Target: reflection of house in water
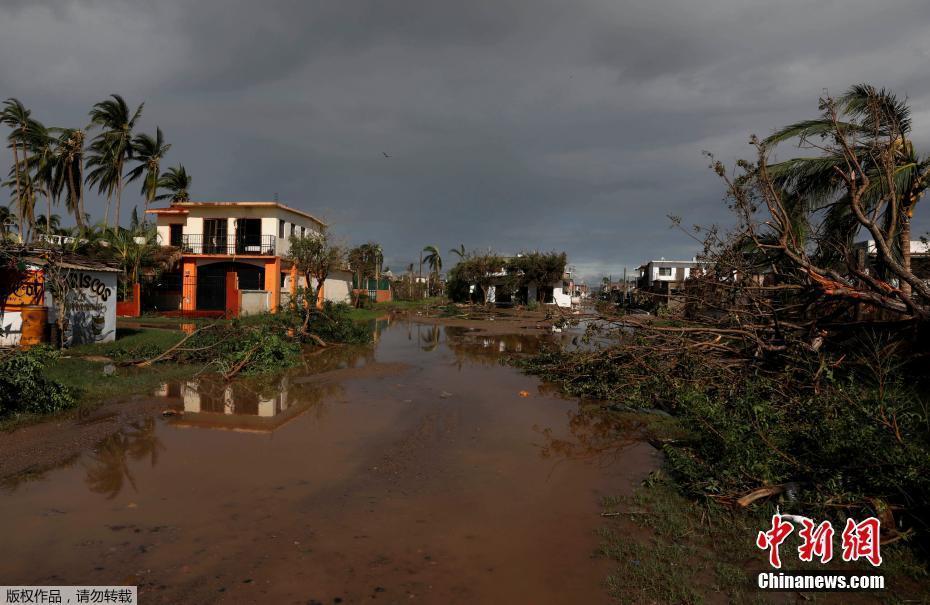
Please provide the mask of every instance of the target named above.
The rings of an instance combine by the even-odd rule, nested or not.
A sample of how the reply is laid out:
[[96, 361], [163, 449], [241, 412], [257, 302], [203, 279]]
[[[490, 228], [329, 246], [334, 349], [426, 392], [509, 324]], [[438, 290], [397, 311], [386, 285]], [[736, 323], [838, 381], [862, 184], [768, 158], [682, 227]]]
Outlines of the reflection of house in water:
[[543, 342], [538, 336], [521, 334], [491, 334], [476, 332], [471, 329], [454, 326], [445, 326], [447, 345], [458, 359], [489, 364], [497, 364], [502, 354], [534, 354], [539, 352]]
[[183, 405], [184, 414], [172, 420], [172, 426], [211, 428], [240, 431], [268, 432], [273, 431], [322, 400], [323, 396], [331, 394], [338, 385], [328, 385], [331, 388], [301, 389], [299, 395], [293, 391], [289, 378], [285, 377], [269, 389], [256, 389], [244, 382], [227, 383], [213, 379], [201, 379], [163, 385], [155, 394], [180, 401]]

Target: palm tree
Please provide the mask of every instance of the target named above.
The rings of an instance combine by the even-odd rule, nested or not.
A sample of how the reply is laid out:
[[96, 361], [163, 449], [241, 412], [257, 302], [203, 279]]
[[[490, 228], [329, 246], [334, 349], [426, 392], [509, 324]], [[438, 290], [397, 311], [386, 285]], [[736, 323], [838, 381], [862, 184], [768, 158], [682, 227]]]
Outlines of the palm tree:
[[105, 239], [109, 243], [109, 247], [119, 264], [127, 284], [133, 284], [139, 281], [142, 266], [150, 261], [157, 248], [157, 230], [149, 224], [138, 224], [135, 228], [131, 229], [115, 226], [106, 232]]
[[464, 244], [460, 244], [460, 246], [457, 250], [456, 248], [450, 249], [450, 253], [457, 254], [460, 260], [464, 260], [467, 255], [466, 250]]
[[439, 276], [443, 266], [441, 257], [437, 247], [433, 245], [428, 245], [422, 250], [428, 254], [424, 259], [430, 269], [430, 275], [435, 277], [436, 283], [439, 284]]
[[66, 192], [65, 204], [67, 208], [74, 216], [78, 229], [83, 230], [86, 224], [83, 195], [83, 160], [85, 133], [83, 129], [61, 129], [57, 142], [57, 157], [54, 180], [54, 190], [56, 196], [61, 196], [62, 190]]
[[161, 200], [170, 199], [172, 203], [187, 202], [190, 198], [189, 191], [192, 181], [192, 177], [188, 175], [185, 168], [180, 164], [176, 167], [171, 167], [159, 177], [158, 184], [158, 189], [164, 189], [168, 192], [157, 196], [152, 200]]
[[0, 236], [5, 236], [9, 234], [11, 226], [15, 224], [15, 220], [13, 212], [9, 208], [8, 206], [0, 206]]
[[373, 242], [369, 242], [368, 246], [370, 247], [371, 261], [374, 267], [376, 281], [379, 281], [383, 268], [384, 257], [383, 253], [383, 249], [380, 244]]
[[156, 197], [161, 174], [160, 169], [161, 162], [167, 152], [171, 148], [170, 144], [165, 143], [162, 130], [156, 126], [156, 134], [154, 138], [144, 133], [137, 135], [133, 140], [132, 144], [135, 160], [139, 162], [127, 175], [129, 183], [144, 175], [141, 192], [145, 198], [145, 211]]
[[[889, 91], [860, 83], [835, 100], [840, 122], [836, 123], [826, 109], [820, 118], [795, 123], [775, 132], [763, 142], [769, 148], [787, 140], [800, 139], [802, 148], [813, 148], [821, 151], [820, 155], [794, 158], [767, 166], [768, 172], [785, 192], [786, 208], [793, 212], [792, 221], [803, 235], [809, 230], [807, 215], [822, 210], [820, 252], [828, 259], [834, 251], [848, 249], [860, 226], [853, 213], [842, 180], [837, 178], [837, 170], [848, 170], [846, 159], [838, 145], [830, 148], [820, 143], [820, 137], [838, 137], [837, 128], [852, 141], [852, 150], [872, 184], [863, 194], [864, 210], [869, 213], [878, 209], [884, 231], [892, 241], [893, 251], [906, 271], [910, 271], [910, 221], [916, 203], [930, 184], [930, 158], [919, 157], [908, 137], [911, 131], [910, 108]], [[893, 158], [891, 169], [897, 195], [888, 204], [883, 203], [889, 195], [882, 174], [887, 167], [874, 155], [877, 148], [889, 149]], [[907, 294], [910, 290], [909, 284], [902, 282], [901, 287]], [[807, 142], [816, 138], [818, 143]]]
[[97, 184], [99, 193], [107, 194], [107, 206], [103, 223], [109, 224], [110, 201], [115, 192], [116, 199], [114, 224], [119, 226], [121, 196], [123, 185], [123, 172], [125, 161], [133, 157], [132, 132], [142, 113], [144, 103], [140, 104], [135, 112], [131, 112], [126, 102], [120, 95], [110, 94], [111, 98], [95, 104], [90, 113], [92, 123], [102, 128], [101, 132], [95, 137], [90, 146], [92, 155], [87, 159], [90, 170], [87, 177], [87, 182], [92, 185]]
[[[20, 239], [24, 241], [28, 240], [27, 224], [31, 224], [32, 210], [34, 206], [34, 199], [32, 195], [32, 189], [28, 180], [28, 147], [27, 142], [30, 123], [32, 122], [31, 113], [18, 99], [8, 98], [4, 103], [4, 108], [0, 115], [0, 121], [12, 129], [8, 136], [9, 146], [13, 149], [14, 163], [11, 171], [16, 188], [17, 215], [19, 226]], [[19, 150], [22, 145], [22, 164], [20, 161]]]
[[36, 219], [37, 226], [45, 222], [46, 235], [56, 234], [60, 231], [61, 225], [61, 217], [57, 214], [52, 214], [50, 215], [39, 215]]
[[361, 299], [361, 293], [364, 289], [362, 283], [363, 278], [367, 275], [367, 270], [366, 266], [367, 256], [364, 246], [357, 246], [349, 250], [347, 257], [348, 263], [355, 275], [356, 296], [355, 307], [358, 307]]
[[49, 221], [52, 215], [52, 204], [57, 205], [57, 199], [55, 183], [55, 171], [57, 160], [56, 138], [52, 137], [49, 129], [36, 120], [32, 120], [30, 125], [29, 140], [32, 153], [29, 163], [34, 175], [30, 178], [40, 193], [46, 198], [46, 212], [42, 217], [46, 223], [45, 229], [47, 233], [51, 233], [52, 227]]

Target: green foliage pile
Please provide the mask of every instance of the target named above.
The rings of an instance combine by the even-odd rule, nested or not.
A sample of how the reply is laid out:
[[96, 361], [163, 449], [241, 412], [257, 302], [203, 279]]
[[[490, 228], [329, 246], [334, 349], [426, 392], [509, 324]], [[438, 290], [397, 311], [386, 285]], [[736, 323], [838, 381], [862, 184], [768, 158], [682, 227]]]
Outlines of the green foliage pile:
[[333, 343], [361, 344], [370, 342], [371, 334], [367, 327], [349, 319], [350, 307], [345, 304], [335, 304], [327, 302], [321, 310], [314, 310], [311, 315], [306, 334], [302, 331], [304, 316], [302, 312], [285, 309], [276, 314], [264, 314], [221, 323], [199, 330], [179, 348], [173, 357], [180, 363], [202, 363], [211, 364], [224, 374], [234, 370], [245, 375], [252, 375], [283, 370], [297, 364], [300, 358], [304, 343], [317, 343], [316, 337], [328, 344]]
[[891, 510], [896, 520], [926, 539], [930, 536], [930, 404], [907, 377], [909, 368], [894, 351], [877, 345], [861, 344], [861, 354], [815, 354], [778, 367], [727, 367], [682, 349], [650, 352], [648, 347], [625, 344], [592, 352], [549, 351], [513, 363], [558, 385], [571, 395], [604, 400], [606, 408], [660, 409], [675, 416], [687, 436], [661, 441], [669, 470], [688, 495], [730, 501], [763, 486], [788, 486], [782, 497], [805, 504], [793, 505], [811, 515], [816, 508], [821, 514], [886, 515]]
[[14, 414], [23, 413], [46, 414], [70, 408], [77, 404], [70, 389], [47, 377], [46, 368], [58, 358], [58, 352], [46, 346], [36, 346], [25, 350], [17, 349], [3, 353], [0, 357], [0, 417], [6, 417]]

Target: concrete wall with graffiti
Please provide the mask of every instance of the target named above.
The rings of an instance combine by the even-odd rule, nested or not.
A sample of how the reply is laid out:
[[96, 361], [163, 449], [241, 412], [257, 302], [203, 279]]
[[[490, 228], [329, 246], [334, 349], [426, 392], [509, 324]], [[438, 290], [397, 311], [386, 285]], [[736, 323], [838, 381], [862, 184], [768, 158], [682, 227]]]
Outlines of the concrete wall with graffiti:
[[[117, 272], [88, 269], [72, 269], [67, 276], [73, 290], [69, 297], [69, 316], [65, 322], [64, 343], [68, 346], [115, 340], [116, 328]], [[27, 270], [27, 277], [17, 284], [15, 289], [5, 297], [0, 320], [0, 346], [18, 346], [22, 335], [22, 313], [30, 306], [42, 305], [48, 309], [48, 324], [56, 323], [57, 309], [52, 294], [45, 290], [41, 267], [30, 266]]]
[[[68, 305], [70, 316], [65, 323], [64, 340], [66, 347], [97, 342], [107, 342], [115, 340], [116, 328], [117, 272], [75, 269], [70, 273], [69, 278], [73, 291]], [[57, 316], [57, 307], [51, 294], [46, 291], [46, 303], [49, 309], [49, 323], [55, 323]]]

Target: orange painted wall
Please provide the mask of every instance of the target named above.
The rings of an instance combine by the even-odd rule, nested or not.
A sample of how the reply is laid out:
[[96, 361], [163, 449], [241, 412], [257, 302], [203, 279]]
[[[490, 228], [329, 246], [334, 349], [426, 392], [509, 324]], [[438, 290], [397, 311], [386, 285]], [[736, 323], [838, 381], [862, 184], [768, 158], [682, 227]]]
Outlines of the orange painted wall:
[[2, 291], [9, 293], [6, 300], [0, 300], [4, 309], [19, 308], [24, 305], [44, 305], [44, 274], [40, 269], [21, 273], [11, 271], [3, 273], [0, 277], [3, 281]]
[[131, 298], [117, 303], [116, 308], [116, 312], [117, 316], [126, 317], [139, 317], [141, 314], [141, 303], [140, 284], [136, 282], [133, 286], [133, 293]]
[[196, 284], [197, 270], [196, 261], [192, 259], [185, 259], [183, 263], [182, 272], [183, 287], [182, 288], [182, 299], [181, 308], [185, 311], [196, 311], [196, 295], [197, 291]]
[[270, 311], [273, 313], [277, 312], [280, 302], [281, 270], [281, 257], [277, 257], [266, 262], [265, 267], [265, 290], [269, 291], [270, 295], [269, 303]]

